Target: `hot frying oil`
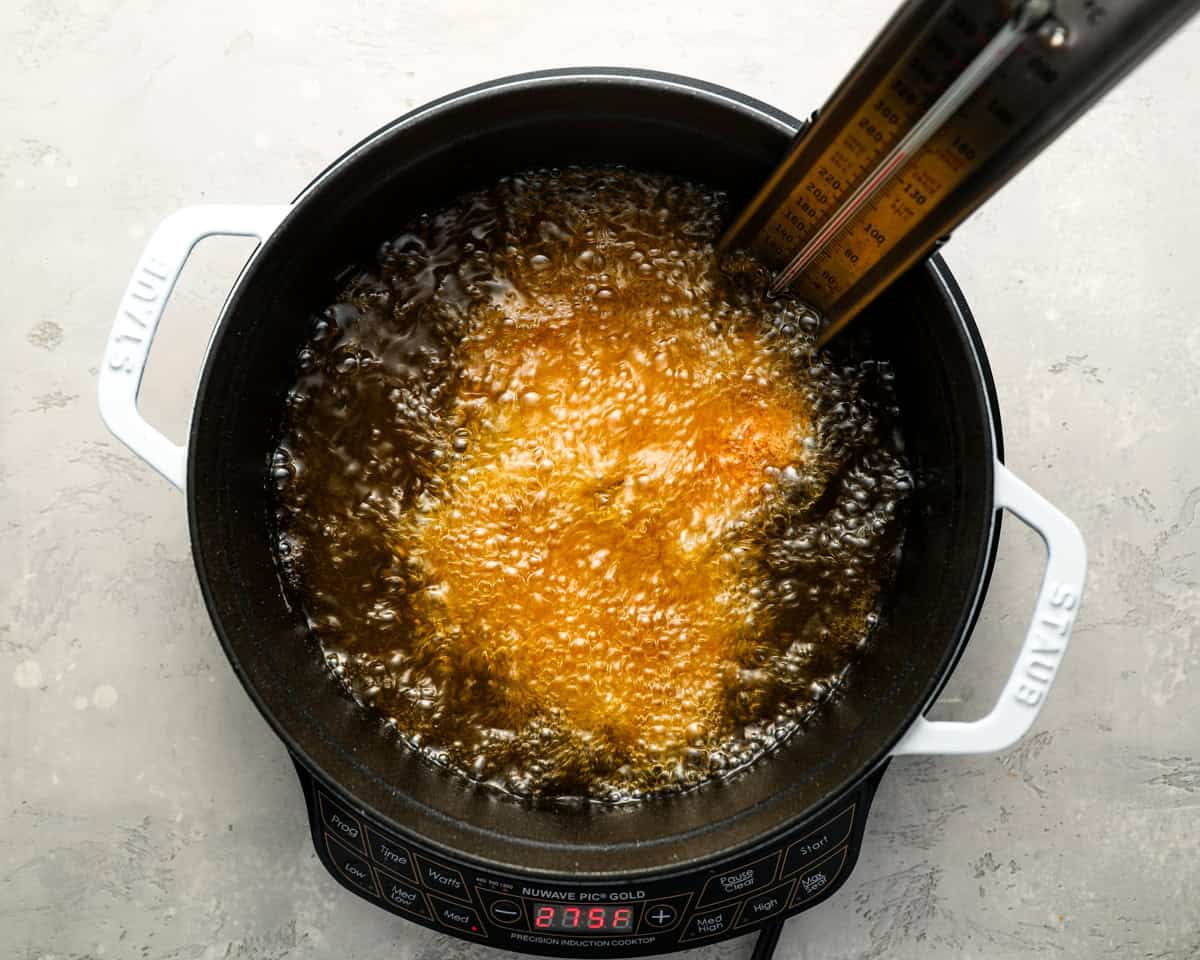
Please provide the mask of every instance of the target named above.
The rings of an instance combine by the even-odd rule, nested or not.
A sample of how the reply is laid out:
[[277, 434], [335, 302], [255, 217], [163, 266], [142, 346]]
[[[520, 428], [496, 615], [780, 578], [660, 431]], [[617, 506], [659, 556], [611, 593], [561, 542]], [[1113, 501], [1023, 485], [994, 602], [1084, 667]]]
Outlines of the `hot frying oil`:
[[271, 470], [278, 497], [280, 563], [335, 673], [357, 699], [430, 757], [511, 792], [624, 800], [689, 786], [742, 766], [794, 733], [842, 681], [854, 652], [867, 641], [902, 539], [902, 505], [910, 483], [899, 442], [890, 371], [850, 343], [836, 356], [812, 355], [813, 323], [794, 302], [765, 298], [768, 275], [750, 259], [718, 264], [713, 248], [726, 212], [722, 196], [679, 180], [617, 168], [566, 168], [511, 177], [414, 222], [351, 278], [338, 301], [315, 320]]

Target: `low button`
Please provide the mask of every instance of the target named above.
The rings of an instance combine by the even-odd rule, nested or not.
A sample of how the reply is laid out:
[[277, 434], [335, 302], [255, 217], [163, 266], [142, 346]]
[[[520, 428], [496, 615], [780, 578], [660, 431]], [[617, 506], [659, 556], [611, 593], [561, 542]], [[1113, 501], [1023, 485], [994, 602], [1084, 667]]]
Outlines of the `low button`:
[[418, 888], [398, 878], [391, 876], [384, 870], [376, 868], [376, 873], [385, 901], [409, 913], [425, 918], [430, 918], [431, 914], [425, 900], [424, 896]]
[[736, 904], [723, 908], [693, 915], [688, 922], [680, 938], [680, 943], [712, 937], [724, 932], [731, 927], [737, 908]]
[[318, 793], [318, 802], [321, 818], [327, 830], [342, 843], [366, 851], [363, 828], [359, 819], [352, 815], [329, 799], [324, 793]]
[[493, 902], [490, 907], [489, 912], [492, 918], [501, 924], [512, 924], [518, 922], [522, 917], [522, 912], [520, 907], [514, 900], [501, 899]]
[[484, 938], [488, 935], [474, 908], [447, 901], [431, 896], [435, 916], [439, 923], [449, 928]]
[[774, 878], [775, 869], [781, 855], [777, 852], [756, 861], [718, 874], [709, 879], [698, 903], [701, 906], [752, 893], [768, 885]]
[[783, 877], [791, 876], [825, 856], [846, 840], [852, 827], [855, 806], [853, 805], [788, 847], [782, 873]]
[[830, 888], [840, 873], [847, 857], [847, 848], [843, 848], [801, 873], [798, 880], [793, 906], [808, 902]]
[[423, 885], [429, 889], [447, 896], [471, 903], [470, 893], [460, 871], [428, 859], [423, 856], [417, 856], [419, 878]]
[[379, 835], [373, 828], [367, 828], [366, 835], [371, 858], [378, 864], [396, 875], [415, 881], [416, 877], [411, 855], [407, 849], [390, 839]]
[[740, 928], [774, 917], [787, 907], [793, 881], [789, 881], [764, 891], [748, 899], [744, 905], [736, 927]]
[[327, 833], [325, 839], [329, 856], [339, 874], [357, 888], [373, 896], [378, 895], [370, 867], [364, 858], [338, 842]]

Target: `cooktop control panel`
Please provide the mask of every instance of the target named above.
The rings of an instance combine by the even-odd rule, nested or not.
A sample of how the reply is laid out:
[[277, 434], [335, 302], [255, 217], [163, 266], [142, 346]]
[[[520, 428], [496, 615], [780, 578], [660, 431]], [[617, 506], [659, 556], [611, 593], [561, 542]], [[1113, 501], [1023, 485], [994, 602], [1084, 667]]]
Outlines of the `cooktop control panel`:
[[800, 912], [828, 897], [845, 881], [856, 860], [876, 777], [837, 808], [762, 847], [710, 869], [643, 882], [562, 882], [492, 873], [427, 852], [420, 845], [381, 828], [299, 767], [318, 855], [336, 879], [353, 892], [401, 916], [452, 935], [516, 951], [564, 956], [639, 956], [681, 949], [748, 933], [770, 920]]

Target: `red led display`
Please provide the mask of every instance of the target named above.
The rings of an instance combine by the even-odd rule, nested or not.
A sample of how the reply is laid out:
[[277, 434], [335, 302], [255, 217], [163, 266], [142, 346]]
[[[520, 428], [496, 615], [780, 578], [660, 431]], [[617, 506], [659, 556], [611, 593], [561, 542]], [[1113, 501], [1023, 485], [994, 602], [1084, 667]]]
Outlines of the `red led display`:
[[568, 904], [534, 903], [534, 927], [542, 930], [581, 933], [631, 932], [633, 926], [633, 908], [613, 906], [579, 906]]

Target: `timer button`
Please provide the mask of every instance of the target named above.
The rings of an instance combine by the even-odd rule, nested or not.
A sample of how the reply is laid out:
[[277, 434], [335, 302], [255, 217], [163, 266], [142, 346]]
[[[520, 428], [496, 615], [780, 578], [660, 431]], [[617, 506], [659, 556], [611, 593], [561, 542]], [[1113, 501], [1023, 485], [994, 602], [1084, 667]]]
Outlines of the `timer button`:
[[420, 855], [416, 857], [419, 877], [424, 886], [441, 894], [470, 903], [470, 893], [461, 873], [457, 870]]
[[708, 881], [697, 905], [703, 906], [754, 892], [767, 886], [774, 878], [775, 869], [781, 855], [777, 852], [751, 863], [728, 870], [711, 877]]
[[365, 859], [340, 843], [327, 833], [325, 839], [328, 854], [338, 874], [358, 889], [373, 896], [378, 896], [371, 870]]
[[717, 936], [731, 927], [738, 905], [734, 904], [723, 908], [693, 915], [689, 920], [680, 939], [680, 943]]
[[383, 893], [383, 899], [390, 904], [414, 915], [428, 919], [431, 915], [424, 896], [419, 889], [411, 884], [390, 875], [384, 870], [376, 868], [376, 875]]
[[790, 894], [794, 881], [787, 881], [749, 898], [745, 903], [736, 926], [740, 928], [763, 921], [775, 916], [781, 912], [788, 906]]
[[822, 893], [831, 888], [841, 871], [847, 859], [847, 848], [843, 848], [800, 874], [792, 907], [814, 900]]
[[346, 845], [366, 852], [361, 821], [334, 802], [322, 792], [318, 792], [318, 802], [321, 818], [326, 828], [333, 836]]
[[476, 912], [473, 908], [457, 903], [442, 900], [434, 896], [430, 896], [435, 916], [439, 923], [447, 927], [483, 938], [487, 936], [485, 929]]
[[789, 846], [785, 860], [782, 877], [790, 877], [810, 864], [822, 858], [846, 840], [851, 830], [855, 806], [853, 805], [830, 819], [824, 824]]
[[384, 837], [371, 828], [366, 828], [366, 837], [371, 857], [375, 862], [394, 874], [413, 881], [417, 880], [411, 855], [407, 849], [389, 838]]

